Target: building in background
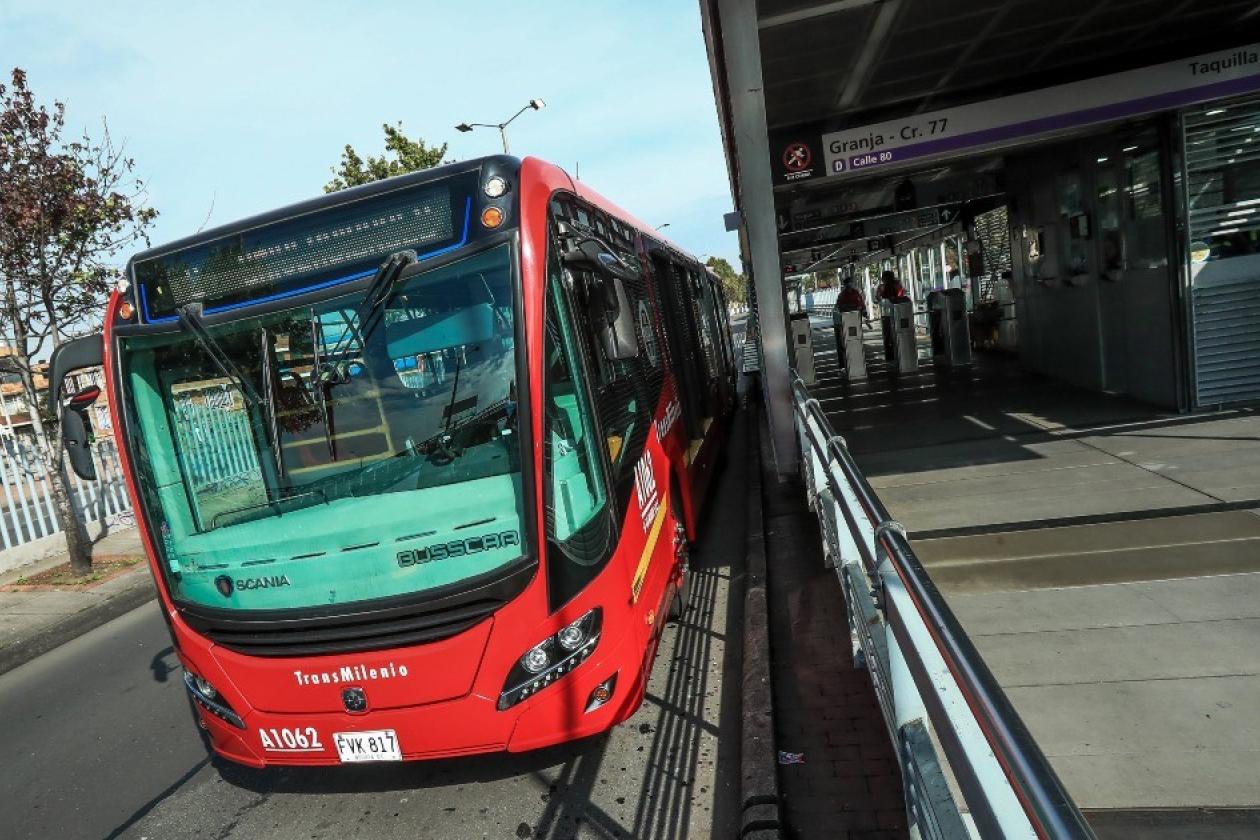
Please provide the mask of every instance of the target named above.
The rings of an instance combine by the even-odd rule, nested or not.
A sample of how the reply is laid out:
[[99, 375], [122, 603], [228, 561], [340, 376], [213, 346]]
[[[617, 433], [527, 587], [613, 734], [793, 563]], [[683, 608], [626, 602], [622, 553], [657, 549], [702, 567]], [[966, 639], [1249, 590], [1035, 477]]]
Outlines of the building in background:
[[[6, 438], [30, 434], [32, 427], [31, 415], [32, 409], [25, 394], [12, 347], [0, 343], [0, 435]], [[112, 424], [110, 415], [108, 394], [102, 369], [94, 368], [74, 373], [68, 378], [66, 386], [69, 394], [93, 385], [101, 388], [101, 395], [88, 411], [96, 436], [112, 436]], [[34, 374], [35, 386], [41, 393], [47, 390], [47, 362], [36, 363]]]

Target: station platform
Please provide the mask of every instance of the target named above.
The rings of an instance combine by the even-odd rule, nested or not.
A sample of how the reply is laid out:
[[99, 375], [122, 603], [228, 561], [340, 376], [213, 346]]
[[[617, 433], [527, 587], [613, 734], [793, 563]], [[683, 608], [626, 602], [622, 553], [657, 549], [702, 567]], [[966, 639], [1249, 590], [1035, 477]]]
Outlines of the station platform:
[[810, 388], [890, 512], [907, 527], [915, 549], [1073, 797], [1102, 837], [1260, 837], [1260, 639], [1260, 416], [1250, 410], [1179, 416], [1118, 396], [1092, 393], [1024, 372], [1014, 357], [978, 356], [970, 367], [940, 372], [922, 360], [918, 372], [897, 376], [887, 368], [873, 333], [867, 336], [868, 379], [853, 384], [841, 381], [829, 320], [813, 319], [817, 383]]

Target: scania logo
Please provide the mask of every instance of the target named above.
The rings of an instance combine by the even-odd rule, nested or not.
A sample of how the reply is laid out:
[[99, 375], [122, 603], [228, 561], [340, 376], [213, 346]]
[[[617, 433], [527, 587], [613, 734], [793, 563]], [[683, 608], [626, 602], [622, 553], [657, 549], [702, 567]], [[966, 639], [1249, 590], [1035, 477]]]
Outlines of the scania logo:
[[287, 586], [291, 585], [291, 582], [287, 575], [279, 575], [264, 577], [235, 579], [236, 589], [245, 590], [271, 588]]
[[227, 575], [221, 575], [215, 578], [215, 588], [225, 597], [230, 597], [235, 590], [254, 590], [290, 586], [291, 582], [286, 574], [272, 576], [234, 579]]
[[361, 713], [367, 711], [368, 703], [364, 689], [357, 687], [343, 688], [342, 696], [343, 705], [346, 711], [352, 713]]

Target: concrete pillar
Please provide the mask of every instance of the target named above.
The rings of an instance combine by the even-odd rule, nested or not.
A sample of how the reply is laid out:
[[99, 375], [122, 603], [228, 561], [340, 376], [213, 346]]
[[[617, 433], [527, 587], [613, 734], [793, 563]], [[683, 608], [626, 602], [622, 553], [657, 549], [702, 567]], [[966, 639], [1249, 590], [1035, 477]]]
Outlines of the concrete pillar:
[[736, 199], [743, 216], [757, 296], [762, 353], [761, 380], [775, 462], [780, 476], [796, 471], [798, 454], [793, 418], [787, 322], [774, 205], [769, 146], [762, 78], [756, 5], [748, 0], [717, 0], [731, 110], [731, 117], [740, 195]]

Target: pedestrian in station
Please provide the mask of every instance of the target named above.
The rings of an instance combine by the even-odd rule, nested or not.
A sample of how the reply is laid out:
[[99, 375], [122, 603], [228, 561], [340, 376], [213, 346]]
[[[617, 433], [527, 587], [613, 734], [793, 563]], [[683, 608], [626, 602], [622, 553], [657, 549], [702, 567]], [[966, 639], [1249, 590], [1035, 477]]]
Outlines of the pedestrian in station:
[[880, 299], [895, 302], [908, 300], [908, 295], [904, 287], [893, 271], [889, 270], [885, 270], [881, 276], [881, 286], [879, 294]]
[[836, 301], [836, 308], [837, 312], [852, 311], [861, 312], [863, 321], [869, 320], [865, 299], [861, 290], [857, 288], [855, 281], [852, 277], [846, 277], [842, 283], [842, 290]]

